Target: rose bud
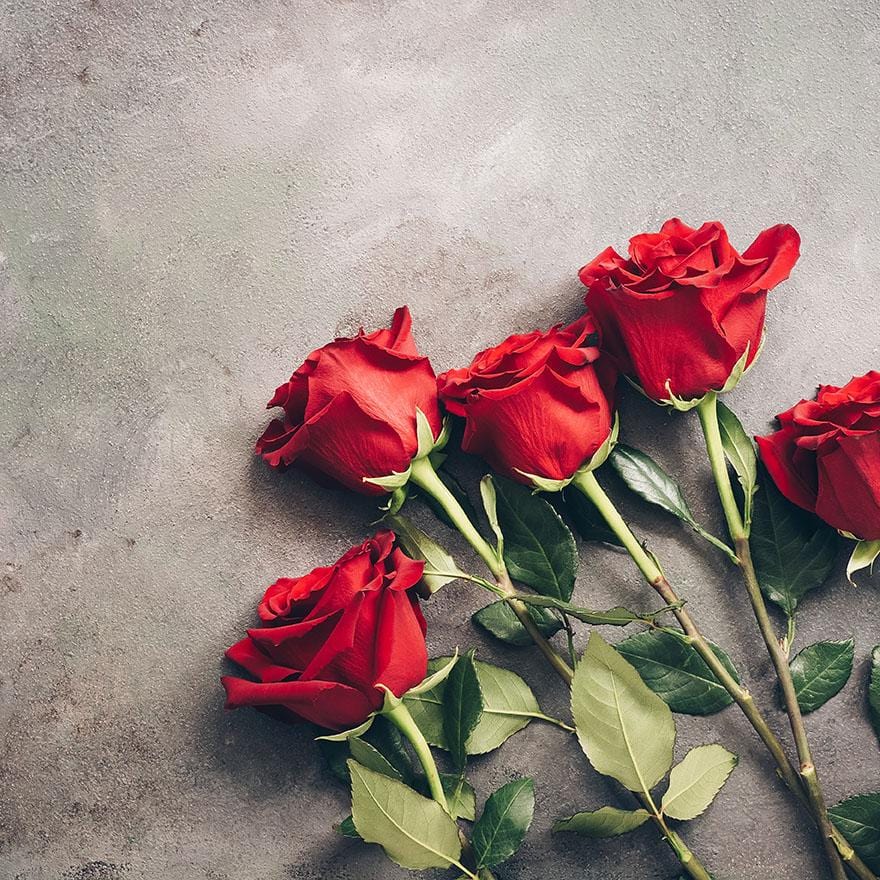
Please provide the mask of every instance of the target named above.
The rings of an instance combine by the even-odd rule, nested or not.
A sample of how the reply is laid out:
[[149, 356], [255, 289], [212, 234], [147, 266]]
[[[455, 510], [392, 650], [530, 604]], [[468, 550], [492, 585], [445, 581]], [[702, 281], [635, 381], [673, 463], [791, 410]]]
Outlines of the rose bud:
[[778, 488], [790, 501], [816, 514], [831, 526], [860, 540], [873, 541], [880, 539], [880, 372], [872, 371], [861, 377], [854, 378], [843, 387], [820, 386], [815, 400], [803, 400], [777, 417], [782, 427], [766, 437], [756, 437], [762, 460]]
[[437, 379], [441, 398], [449, 412], [466, 419], [462, 445], [464, 451], [483, 456], [496, 471], [515, 480], [544, 489], [559, 490], [578, 470], [600, 462], [594, 459], [601, 449], [604, 457], [610, 449], [613, 411], [609, 401], [617, 374], [606, 360], [599, 361], [598, 333], [592, 318], [588, 314], [568, 326], [556, 325], [548, 330], [512, 335], [498, 345], [479, 353], [468, 368], [449, 370]]
[[273, 420], [256, 444], [256, 450], [273, 468], [295, 463], [314, 474], [365, 494], [378, 494], [395, 489], [407, 481], [409, 464], [416, 455], [424, 455], [443, 442], [435, 375], [428, 358], [419, 355], [411, 331], [411, 317], [407, 307], [396, 310], [391, 327], [366, 334], [362, 329], [353, 338], [339, 338], [312, 353], [284, 385], [278, 388], [266, 408], [283, 407], [285, 417]]
[[778, 225], [763, 231], [742, 255], [732, 248], [722, 223], [708, 222], [695, 230], [677, 219], [666, 220], [659, 233], [639, 234], [630, 240], [628, 259], [609, 247], [579, 271], [579, 277], [588, 290], [584, 300], [603, 330], [603, 348], [615, 358], [621, 370], [638, 382], [649, 398], [686, 410], [710, 391], [730, 390], [758, 355], [762, 340], [767, 292], [788, 277], [799, 255], [799, 235], [791, 225]]
[[230, 676], [221, 678], [227, 694], [227, 709], [244, 706], [273, 707], [291, 721], [309, 721], [325, 728], [337, 730], [355, 727], [383, 705], [384, 693], [380, 684], [399, 697], [424, 679], [427, 671], [426, 626], [414, 588], [420, 580], [425, 563], [411, 559], [394, 545], [394, 533], [385, 530], [344, 554], [334, 565], [315, 569], [303, 577], [281, 579], [267, 589], [258, 611], [267, 626], [248, 630], [248, 636], [228, 649], [225, 655], [245, 669], [256, 681]]

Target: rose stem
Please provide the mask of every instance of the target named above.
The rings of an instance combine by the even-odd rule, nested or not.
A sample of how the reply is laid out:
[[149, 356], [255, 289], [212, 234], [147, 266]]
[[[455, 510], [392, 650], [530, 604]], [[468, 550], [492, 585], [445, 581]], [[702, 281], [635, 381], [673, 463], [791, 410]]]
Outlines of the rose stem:
[[[458, 530], [483, 560], [494, 576], [500, 591], [536, 645], [560, 677], [570, 688], [573, 678], [573, 671], [537, 628], [525, 604], [513, 597], [515, 590], [504, 563], [475, 527], [457, 500], [440, 479], [427, 458], [412, 462], [411, 480], [427, 492], [440, 504]], [[711, 880], [711, 875], [677, 833], [668, 827], [665, 820], [650, 800], [642, 798], [663, 838], [675, 853], [685, 871], [695, 880]]]
[[505, 599], [535, 644], [560, 676], [570, 685], [574, 672], [539, 631], [524, 603], [512, 597], [515, 591], [503, 562], [473, 524], [457, 500], [438, 476], [428, 458], [423, 458], [412, 462], [411, 479], [418, 486], [430, 494], [441, 506], [457, 529], [482, 559], [492, 573]]
[[759, 628], [777, 675], [800, 763], [800, 777], [823, 838], [823, 842], [834, 878], [845, 878], [845, 873], [838, 853], [833, 842], [834, 836], [825, 801], [812, 755], [785, 650], [778, 640], [761, 591], [750, 552], [748, 535], [735, 498], [724, 453], [717, 412], [717, 394], [711, 392], [703, 398], [697, 408], [706, 444], [706, 448], [729, 531], [743, 575], [747, 593]]
[[662, 838], [670, 847], [676, 855], [685, 871], [695, 880], [712, 880], [712, 876], [689, 848], [684, 841], [674, 830], [670, 829], [662, 813], [658, 810], [649, 793], [634, 793], [636, 797], [650, 814], [652, 820], [658, 829]]
[[[717, 657], [687, 611], [681, 606], [673, 611], [689, 642], [740, 708], [774, 759], [780, 775], [792, 792], [803, 800], [804, 796], [799, 775], [789, 760], [781, 743], [769, 726], [747, 688], [739, 684]], [[636, 563], [646, 581], [661, 597], [666, 604], [673, 605], [681, 601], [653, 559], [643, 548], [598, 482], [592, 471], [577, 476], [572, 483], [592, 501], [608, 525]], [[854, 852], [840, 833], [835, 830], [834, 842], [842, 857], [861, 880], [878, 880], [875, 876]]]
[[411, 744], [424, 770], [432, 797], [445, 811], [449, 812], [449, 808], [438, 770], [429, 746], [423, 734], [412, 718], [404, 703], [400, 702], [393, 708], [383, 713], [400, 731]]
[[[438, 770], [428, 743], [403, 702], [401, 701], [392, 708], [382, 713], [395, 725], [411, 744], [424, 770], [432, 797], [445, 811], [451, 815]], [[459, 827], [459, 833], [463, 854], [469, 856], [471, 852], [470, 842]], [[470, 871], [460, 862], [451, 863], [472, 880], [479, 880], [478, 876]], [[487, 880], [495, 880], [491, 874], [482, 875]]]

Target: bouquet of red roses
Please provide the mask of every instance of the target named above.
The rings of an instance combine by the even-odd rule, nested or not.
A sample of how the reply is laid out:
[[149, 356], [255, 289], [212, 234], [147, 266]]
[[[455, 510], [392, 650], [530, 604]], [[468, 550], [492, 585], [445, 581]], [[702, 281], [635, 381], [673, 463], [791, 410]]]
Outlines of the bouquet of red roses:
[[[311, 353], [268, 403], [281, 411], [258, 440], [257, 452], [273, 468], [300, 466], [320, 481], [377, 498], [383, 527], [333, 563], [271, 584], [258, 607], [260, 623], [226, 653], [241, 671], [223, 678], [229, 708], [252, 706], [286, 721], [312, 724], [331, 768], [351, 789], [351, 815], [339, 823], [341, 833], [377, 845], [403, 868], [453, 869], [458, 877], [490, 879], [496, 867], [514, 856], [529, 828], [535, 806], [533, 779], [516, 777], [488, 796], [478, 816], [476, 794], [467, 779], [468, 757], [495, 750], [531, 722], [574, 734], [592, 768], [620, 784], [620, 802], [558, 818], [553, 830], [595, 838], [619, 836], [650, 822], [690, 877], [705, 880], [713, 875], [686, 843], [681, 825], [706, 811], [736, 766], [737, 757], [722, 744], [699, 745], [675, 762], [676, 715], [710, 714], [735, 705], [768, 752], [777, 774], [814, 827], [832, 877], [875, 880], [880, 868], [880, 792], [859, 795], [829, 807], [803, 717], [834, 697], [847, 682], [855, 662], [853, 641], [821, 641], [794, 652], [797, 608], [829, 577], [842, 539], [851, 545], [848, 578], [870, 567], [880, 553], [880, 372], [871, 372], [840, 387], [825, 386], [778, 417], [780, 430], [753, 441], [720, 396], [736, 388], [761, 353], [767, 294], [788, 277], [799, 256], [799, 235], [788, 225], [767, 228], [742, 254], [733, 248], [720, 222], [693, 228], [675, 219], [631, 239], [626, 257], [609, 247], [580, 270], [586, 310], [575, 322], [515, 335], [476, 355], [470, 365], [437, 375], [414, 341], [408, 308], [397, 309], [390, 327], [335, 340]], [[778, 737], [724, 649], [711, 641], [653, 553], [632, 531], [599, 481], [609, 467], [638, 497], [680, 519], [726, 558], [732, 579], [741, 579], [778, 681], [792, 736]], [[697, 521], [676, 479], [645, 453], [622, 442], [614, 395], [620, 376], [662, 407], [697, 412], [728, 535], [713, 535]], [[506, 645], [536, 648], [570, 692], [570, 720], [543, 714], [532, 691], [517, 673], [480, 661], [465, 644], [451, 656], [429, 658], [422, 604], [455, 579], [485, 591], [489, 600], [472, 622]], [[640, 608], [595, 609], [574, 593], [579, 557], [575, 535], [625, 549], [651, 590]], [[406, 514], [420, 500], [467, 540], [480, 562], [470, 571]], [[472, 496], [443, 468], [450, 436], [492, 468]], [[874, 648], [867, 703], [880, 735], [880, 646]], [[598, 631], [638, 630], [611, 645]], [[576, 646], [586, 626], [586, 647]]]

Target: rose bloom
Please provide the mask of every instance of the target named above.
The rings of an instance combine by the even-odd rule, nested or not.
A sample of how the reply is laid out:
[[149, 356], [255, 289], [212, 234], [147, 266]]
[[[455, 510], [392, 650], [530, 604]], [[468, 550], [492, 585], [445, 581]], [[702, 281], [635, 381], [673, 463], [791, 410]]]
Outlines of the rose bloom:
[[777, 432], [757, 439], [762, 460], [780, 491], [792, 502], [816, 514], [833, 527], [862, 539], [871, 541], [880, 539], [880, 372], [872, 371], [861, 377], [854, 378], [843, 387], [821, 386], [815, 400], [803, 400], [777, 417], [781, 426]]
[[450, 413], [466, 418], [462, 449], [485, 458], [497, 472], [528, 485], [532, 475], [549, 480], [567, 480], [593, 456], [611, 434], [613, 411], [609, 400], [617, 374], [606, 361], [596, 364], [599, 356], [597, 328], [588, 314], [568, 326], [557, 325], [548, 330], [512, 335], [498, 345], [479, 353], [468, 368], [446, 371], [438, 379], [441, 399]]
[[406, 471], [417, 451], [416, 409], [426, 415], [435, 439], [442, 428], [434, 373], [429, 360], [418, 353], [411, 331], [411, 316], [406, 306], [396, 310], [391, 327], [367, 334], [361, 329], [355, 337], [337, 339], [312, 353], [284, 385], [279, 386], [266, 408], [283, 407], [285, 417], [273, 420], [256, 444], [256, 452], [274, 467], [296, 463], [307, 470], [363, 494], [381, 494], [387, 490], [363, 480]]
[[383, 705], [382, 684], [399, 697], [425, 678], [427, 669], [426, 626], [414, 588], [422, 576], [424, 562], [412, 560], [394, 545], [394, 533], [383, 531], [343, 555], [333, 566], [317, 568], [300, 578], [282, 578], [268, 588], [259, 607], [259, 616], [266, 626], [249, 630], [248, 636], [229, 648], [225, 655], [245, 669], [257, 681], [231, 676], [222, 677], [229, 709], [244, 706], [271, 707], [293, 721], [308, 721], [332, 730], [354, 727]]
[[588, 290], [584, 300], [603, 330], [603, 347], [616, 358], [621, 370], [636, 379], [650, 399], [667, 402], [673, 395], [684, 400], [702, 397], [711, 390], [721, 390], [747, 350], [746, 367], [758, 354], [763, 332], [767, 292], [788, 277], [799, 255], [799, 235], [792, 226], [778, 225], [763, 231], [741, 256], [731, 245], [721, 222], [706, 222], [697, 230], [676, 219], [666, 220], [659, 233], [644, 233], [631, 238], [627, 259], [609, 247], [579, 271], [579, 277]]

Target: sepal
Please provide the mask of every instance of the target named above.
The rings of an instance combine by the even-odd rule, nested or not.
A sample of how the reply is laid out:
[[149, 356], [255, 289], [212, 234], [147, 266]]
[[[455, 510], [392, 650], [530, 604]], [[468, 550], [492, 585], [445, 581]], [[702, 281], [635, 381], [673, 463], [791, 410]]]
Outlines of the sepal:
[[546, 478], [525, 472], [517, 468], [516, 471], [528, 480], [536, 491], [540, 491], [552, 493], [559, 492], [572, 482], [573, 476], [566, 479], [559, 480]]
[[316, 741], [343, 742], [352, 738], [361, 736], [369, 730], [375, 719], [376, 713], [371, 713], [364, 722], [354, 728], [331, 735], [327, 735], [316, 737]]
[[368, 477], [363, 477], [361, 481], [378, 486], [392, 493], [401, 488], [409, 481], [411, 474], [411, 467], [408, 467], [404, 472], [392, 472], [392, 474], [386, 476]]
[[397, 697], [387, 686], [381, 683], [377, 683], [375, 687], [384, 692], [385, 695], [382, 707], [377, 714], [387, 715], [392, 713], [402, 704], [403, 700], [401, 697]]
[[455, 654], [442, 666], [436, 671], [428, 676], [419, 684], [412, 688], [404, 694], [404, 698], [420, 695], [428, 691], [437, 686], [446, 680], [452, 671], [459, 658], [458, 649], [456, 648]]
[[853, 574], [864, 569], [868, 569], [870, 575], [873, 571], [873, 567], [874, 563], [880, 555], [880, 540], [868, 541], [860, 540], [856, 545], [848, 562], [846, 572], [847, 578], [854, 586]]
[[577, 475], [595, 470], [603, 464], [609, 457], [618, 441], [619, 433], [619, 414], [615, 412], [614, 420], [609, 435], [593, 456], [577, 471]]
[[444, 417], [439, 435], [435, 439], [429, 420], [421, 409], [416, 408], [417, 441], [418, 445], [415, 459], [427, 457], [432, 453], [441, 451], [448, 442], [450, 434], [450, 423], [448, 417]]
[[[751, 363], [747, 368], [751, 345], [750, 341], [746, 346], [744, 353], [734, 366], [733, 370], [725, 383], [717, 393], [726, 393], [734, 389], [745, 374]], [[758, 349], [757, 357], [763, 347], [763, 337]], [[752, 364], [756, 361], [752, 360]]]
[[398, 513], [402, 508], [408, 497], [408, 483], [393, 490], [385, 504], [380, 506], [380, 510], [382, 510], [385, 516], [392, 516]]

